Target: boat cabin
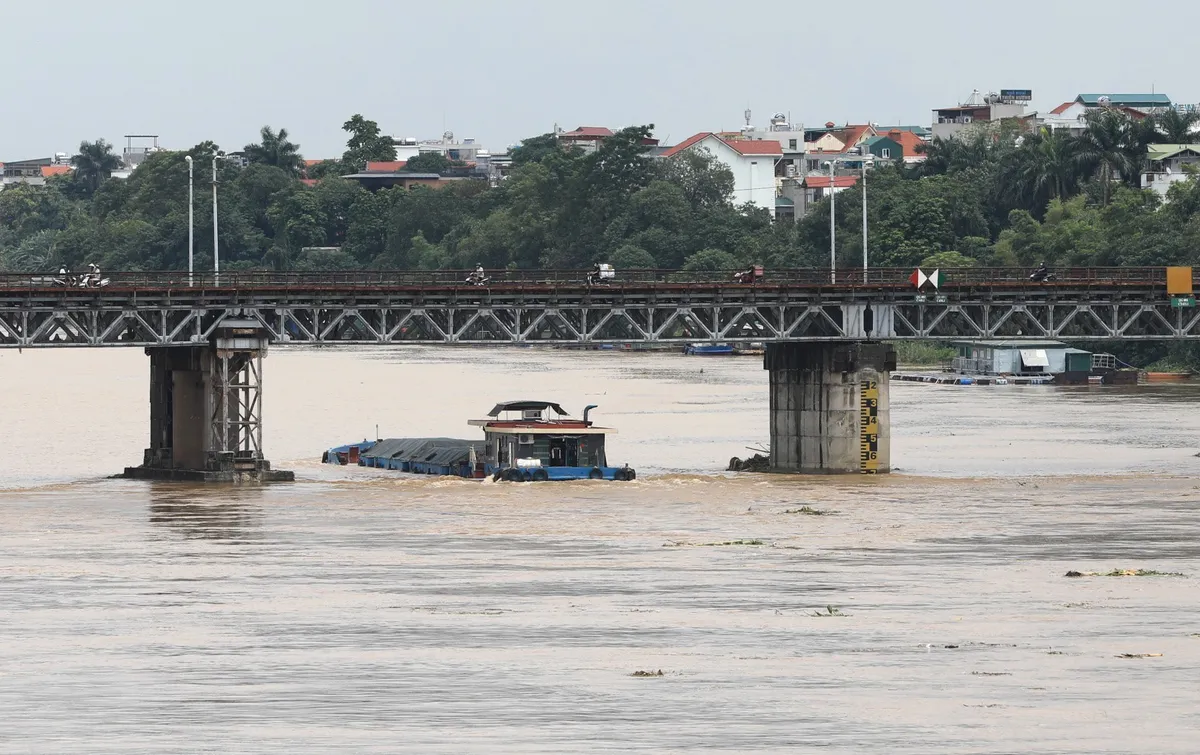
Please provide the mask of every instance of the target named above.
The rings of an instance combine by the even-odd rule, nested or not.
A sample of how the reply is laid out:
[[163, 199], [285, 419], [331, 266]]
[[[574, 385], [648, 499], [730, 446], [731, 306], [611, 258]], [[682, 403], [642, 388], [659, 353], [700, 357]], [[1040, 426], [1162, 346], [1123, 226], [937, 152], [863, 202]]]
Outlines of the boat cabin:
[[552, 402], [527, 400], [499, 403], [489, 413], [487, 419], [470, 420], [468, 424], [483, 428], [485, 435], [485, 454], [488, 466], [498, 469], [539, 467], [550, 468], [606, 468], [605, 435], [617, 432], [610, 428], [594, 426], [587, 416], [595, 406], [585, 407], [583, 419], [571, 418], [561, 405]]

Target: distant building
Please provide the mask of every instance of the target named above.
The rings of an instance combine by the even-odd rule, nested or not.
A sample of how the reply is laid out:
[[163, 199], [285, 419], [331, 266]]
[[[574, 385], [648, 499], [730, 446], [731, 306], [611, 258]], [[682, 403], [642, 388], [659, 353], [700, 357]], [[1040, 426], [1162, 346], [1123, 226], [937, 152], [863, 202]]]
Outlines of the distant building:
[[388, 188], [399, 187], [406, 189], [410, 189], [416, 186], [428, 186], [434, 188], [438, 188], [463, 179], [444, 177], [436, 173], [417, 173], [400, 170], [366, 170], [362, 172], [343, 176], [347, 180], [355, 181], [365, 188], [371, 191]]
[[3, 170], [0, 176], [0, 189], [20, 183], [37, 186], [45, 185], [47, 179], [53, 176], [66, 174], [72, 170], [69, 157], [66, 153], [57, 153], [52, 157], [13, 161], [3, 163]]
[[1200, 144], [1149, 144], [1147, 156], [1148, 167], [1141, 175], [1141, 188], [1153, 190], [1165, 199], [1170, 186], [1183, 181], [1194, 180], [1194, 176], [1189, 171], [1185, 170], [1185, 166], [1200, 166]]
[[612, 136], [614, 132], [605, 127], [579, 126], [574, 131], [566, 132], [556, 129], [555, 134], [560, 144], [565, 148], [576, 148], [586, 152], [595, 152], [604, 140]]
[[856, 175], [838, 175], [831, 180], [831, 176], [811, 173], [796, 180], [785, 181], [781, 189], [780, 206], [776, 216], [778, 220], [790, 220], [797, 221], [807, 215], [813, 206], [832, 194], [840, 193], [855, 186], [860, 178]]
[[732, 171], [734, 178], [734, 204], [752, 203], [758, 207], [766, 209], [774, 218], [776, 210], [776, 196], [775, 163], [784, 156], [778, 140], [756, 139], [742, 139], [740, 133], [722, 134], [701, 132], [662, 152], [662, 157], [668, 159], [686, 150], [706, 150]]
[[1091, 94], [1078, 94], [1074, 102], [1091, 109], [1106, 107], [1131, 108], [1149, 113], [1157, 112], [1172, 107], [1171, 99], [1166, 94], [1146, 93], [1135, 94], [1123, 93], [1095, 93]]
[[123, 137], [127, 141], [122, 154], [122, 164], [131, 171], [140, 165], [151, 155], [162, 150], [159, 143], [159, 135], [135, 134], [128, 134]]
[[1033, 93], [1029, 90], [1003, 90], [998, 94], [992, 93], [984, 96], [976, 89], [966, 101], [956, 106], [935, 109], [933, 113], [932, 136], [936, 138], [953, 138], [961, 135], [964, 131], [980, 124], [997, 123], [1005, 121], [1024, 122], [1036, 117], [1036, 113], [1026, 113], [1026, 107], [1031, 100]]
[[923, 162], [926, 158], [923, 148], [926, 143], [914, 133], [895, 128], [870, 138], [858, 146], [874, 156], [876, 160], [886, 162], [902, 162], [906, 164], [913, 164]]
[[820, 171], [824, 162], [834, 156], [845, 155], [847, 151], [880, 134], [872, 124], [848, 124], [838, 127], [832, 121], [826, 123], [824, 128], [815, 128], [805, 129], [805, 174]]
[[[1157, 95], [1112, 95], [1118, 100], [1104, 99], [1109, 95], [1079, 95], [1075, 100], [1064, 102], [1037, 120], [1040, 125], [1052, 131], [1065, 131], [1072, 135], [1079, 135], [1086, 129], [1088, 113], [1104, 109], [1116, 110], [1136, 120], [1141, 120], [1147, 117], [1153, 108], [1144, 105], [1140, 108], [1123, 103], [1128, 102], [1144, 103]], [[1154, 105], [1153, 109], [1162, 110], [1161, 105]]]
[[764, 141], [776, 141], [780, 146], [782, 158], [776, 161], [775, 172], [777, 178], [799, 177], [804, 171], [804, 157], [806, 149], [803, 125], [791, 123], [789, 116], [781, 112], [774, 113], [766, 128], [751, 126], [751, 112], [748, 108], [744, 113], [746, 124], [735, 138], [739, 140]]

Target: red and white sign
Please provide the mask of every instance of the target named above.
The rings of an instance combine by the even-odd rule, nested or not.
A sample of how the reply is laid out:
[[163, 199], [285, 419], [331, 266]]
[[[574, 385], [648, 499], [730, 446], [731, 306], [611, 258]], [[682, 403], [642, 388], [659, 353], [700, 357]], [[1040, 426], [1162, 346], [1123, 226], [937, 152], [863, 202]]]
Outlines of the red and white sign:
[[939, 288], [942, 281], [942, 277], [939, 269], [928, 275], [918, 268], [912, 274], [909, 278], [910, 282], [919, 290], [925, 287], [926, 284], [930, 284], [935, 291]]

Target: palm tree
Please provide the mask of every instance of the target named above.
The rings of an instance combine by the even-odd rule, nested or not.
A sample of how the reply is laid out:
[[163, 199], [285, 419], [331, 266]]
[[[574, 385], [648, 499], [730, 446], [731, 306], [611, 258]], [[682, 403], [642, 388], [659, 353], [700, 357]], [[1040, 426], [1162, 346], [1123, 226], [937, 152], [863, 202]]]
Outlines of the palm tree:
[[1193, 132], [1200, 121], [1200, 112], [1194, 111], [1183, 111], [1173, 108], [1169, 108], [1153, 118], [1155, 129], [1162, 143], [1173, 144], [1188, 144], [1193, 142]]
[[244, 150], [247, 160], [252, 163], [259, 163], [280, 168], [292, 174], [299, 174], [304, 164], [303, 158], [299, 152], [299, 145], [295, 144], [288, 140], [288, 133], [285, 127], [276, 132], [269, 125], [261, 128], [261, 143], [247, 145]]
[[78, 154], [70, 159], [75, 171], [75, 178], [84, 186], [88, 196], [94, 194], [104, 180], [110, 178], [112, 173], [121, 167], [121, 161], [113, 152], [113, 146], [102, 138], [94, 142], [81, 141]]
[[1099, 175], [1103, 185], [1103, 204], [1107, 206], [1110, 196], [1111, 182], [1119, 178], [1132, 185], [1136, 185], [1146, 150], [1146, 143], [1129, 116], [1119, 111], [1107, 109], [1087, 114], [1086, 128], [1075, 140], [1075, 161], [1081, 172], [1087, 175]]
[[1075, 193], [1080, 175], [1078, 156], [1079, 142], [1064, 131], [1043, 130], [1039, 133], [1031, 134], [1023, 138], [1022, 144], [1011, 156], [1012, 161], [1004, 172], [1004, 184], [1010, 188], [1018, 205], [1039, 212], [1053, 199], [1065, 199]]

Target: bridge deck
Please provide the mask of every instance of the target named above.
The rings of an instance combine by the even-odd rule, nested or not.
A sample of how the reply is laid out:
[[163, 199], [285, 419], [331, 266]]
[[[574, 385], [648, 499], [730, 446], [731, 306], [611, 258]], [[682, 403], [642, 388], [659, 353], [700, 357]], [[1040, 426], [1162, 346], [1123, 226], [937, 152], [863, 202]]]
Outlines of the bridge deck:
[[188, 273], [108, 273], [111, 283], [103, 288], [63, 287], [52, 276], [0, 274], [0, 347], [167, 345], [205, 340], [227, 315], [257, 319], [278, 343], [664, 343], [862, 339], [867, 338], [953, 340], [1000, 338], [1032, 340], [1200, 339], [1196, 309], [1171, 306], [1164, 267], [1152, 268], [1089, 268], [1056, 270], [1056, 281], [1031, 283], [1025, 269], [974, 268], [943, 271], [941, 288], [918, 291], [908, 279], [910, 270], [876, 269], [864, 284], [861, 271], [839, 271], [836, 285], [821, 270], [779, 270], [749, 285], [732, 282], [733, 272], [623, 271], [611, 284], [588, 286], [582, 271], [508, 271], [494, 274], [486, 287], [465, 284], [466, 272], [430, 271], [300, 273], [239, 272], [195, 274], [189, 284]]

